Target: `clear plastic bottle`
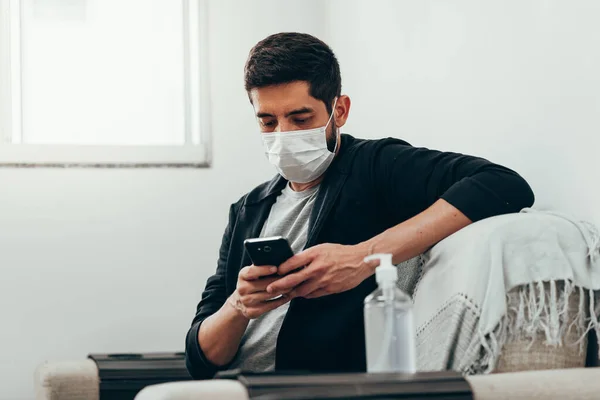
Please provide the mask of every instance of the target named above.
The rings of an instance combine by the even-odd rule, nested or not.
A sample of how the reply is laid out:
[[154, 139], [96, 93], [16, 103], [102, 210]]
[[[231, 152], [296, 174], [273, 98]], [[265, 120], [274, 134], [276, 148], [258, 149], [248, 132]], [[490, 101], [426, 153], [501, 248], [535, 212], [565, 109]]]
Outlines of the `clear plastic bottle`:
[[412, 373], [416, 372], [416, 358], [415, 335], [413, 317], [413, 306], [411, 298], [397, 287], [397, 269], [392, 263], [392, 254], [375, 254], [366, 258], [366, 262], [380, 259], [380, 265], [376, 270], [376, 277], [379, 287], [365, 299], [364, 304], [365, 334], [367, 358], [367, 372], [397, 372]]

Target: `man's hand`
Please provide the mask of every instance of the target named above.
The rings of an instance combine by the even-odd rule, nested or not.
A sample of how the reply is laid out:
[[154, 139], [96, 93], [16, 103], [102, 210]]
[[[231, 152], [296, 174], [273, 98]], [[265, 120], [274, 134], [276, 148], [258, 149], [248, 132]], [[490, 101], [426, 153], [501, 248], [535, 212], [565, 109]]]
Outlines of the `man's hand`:
[[[297, 297], [314, 298], [349, 290], [357, 286], [364, 280], [374, 273], [374, 268], [373, 264], [364, 263], [364, 257], [368, 254], [363, 246], [348, 246], [336, 244], [321, 244], [306, 250], [294, 256], [279, 267], [278, 275], [288, 275], [279, 279], [267, 286], [267, 293], [287, 293], [290, 298]], [[295, 272], [291, 272], [303, 267], [305, 267]]]
[[228, 300], [229, 304], [242, 314], [246, 319], [253, 319], [290, 301], [290, 298], [285, 294], [281, 297], [274, 299], [278, 294], [286, 293], [288, 291], [273, 292], [269, 294], [266, 290], [267, 286], [280, 279], [280, 276], [268, 276], [277, 273], [277, 267], [271, 266], [249, 266], [240, 270], [236, 290]]

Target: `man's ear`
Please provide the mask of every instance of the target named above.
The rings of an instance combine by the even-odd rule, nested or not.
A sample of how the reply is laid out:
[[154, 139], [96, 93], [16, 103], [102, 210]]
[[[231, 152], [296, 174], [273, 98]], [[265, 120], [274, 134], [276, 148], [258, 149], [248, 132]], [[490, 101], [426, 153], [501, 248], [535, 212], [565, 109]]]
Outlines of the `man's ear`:
[[336, 103], [335, 107], [333, 111], [334, 115], [335, 124], [338, 129], [344, 126], [348, 118], [351, 105], [351, 101], [348, 95], [341, 95], [338, 99]]

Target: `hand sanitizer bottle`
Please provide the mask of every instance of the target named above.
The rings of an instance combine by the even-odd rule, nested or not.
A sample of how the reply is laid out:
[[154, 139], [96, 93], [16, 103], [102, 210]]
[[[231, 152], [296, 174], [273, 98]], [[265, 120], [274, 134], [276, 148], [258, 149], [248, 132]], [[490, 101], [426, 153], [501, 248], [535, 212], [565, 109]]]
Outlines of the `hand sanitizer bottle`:
[[365, 262], [380, 259], [380, 265], [376, 270], [376, 279], [379, 287], [367, 297], [364, 302], [365, 335], [367, 358], [367, 372], [395, 372], [412, 373], [416, 372], [416, 360], [415, 335], [413, 317], [413, 304], [411, 298], [397, 287], [397, 269], [392, 263], [392, 254], [375, 254], [365, 258]]

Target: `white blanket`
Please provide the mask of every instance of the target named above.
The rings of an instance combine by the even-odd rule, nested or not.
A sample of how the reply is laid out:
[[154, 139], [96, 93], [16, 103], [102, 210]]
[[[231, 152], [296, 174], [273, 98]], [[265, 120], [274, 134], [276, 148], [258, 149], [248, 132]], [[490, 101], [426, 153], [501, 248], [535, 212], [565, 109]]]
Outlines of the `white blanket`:
[[[570, 294], [575, 290], [591, 292], [589, 297], [581, 296], [579, 323], [583, 335], [591, 328], [598, 330], [598, 291], [600, 287], [600, 235], [593, 225], [556, 214], [526, 209], [521, 214], [511, 214], [487, 219], [471, 225], [444, 240], [423, 255], [423, 275], [414, 294], [417, 340], [418, 367], [422, 370], [453, 369], [468, 373], [490, 372], [494, 368], [500, 350], [514, 329], [544, 330], [548, 344], [559, 343], [568, 326], [564, 326], [566, 305]], [[511, 321], [512, 327], [508, 327], [506, 294], [515, 287], [523, 287], [520, 311], [516, 321]], [[564, 281], [561, 292], [557, 293], [556, 281]], [[543, 282], [549, 282], [550, 293], [544, 293]]]

